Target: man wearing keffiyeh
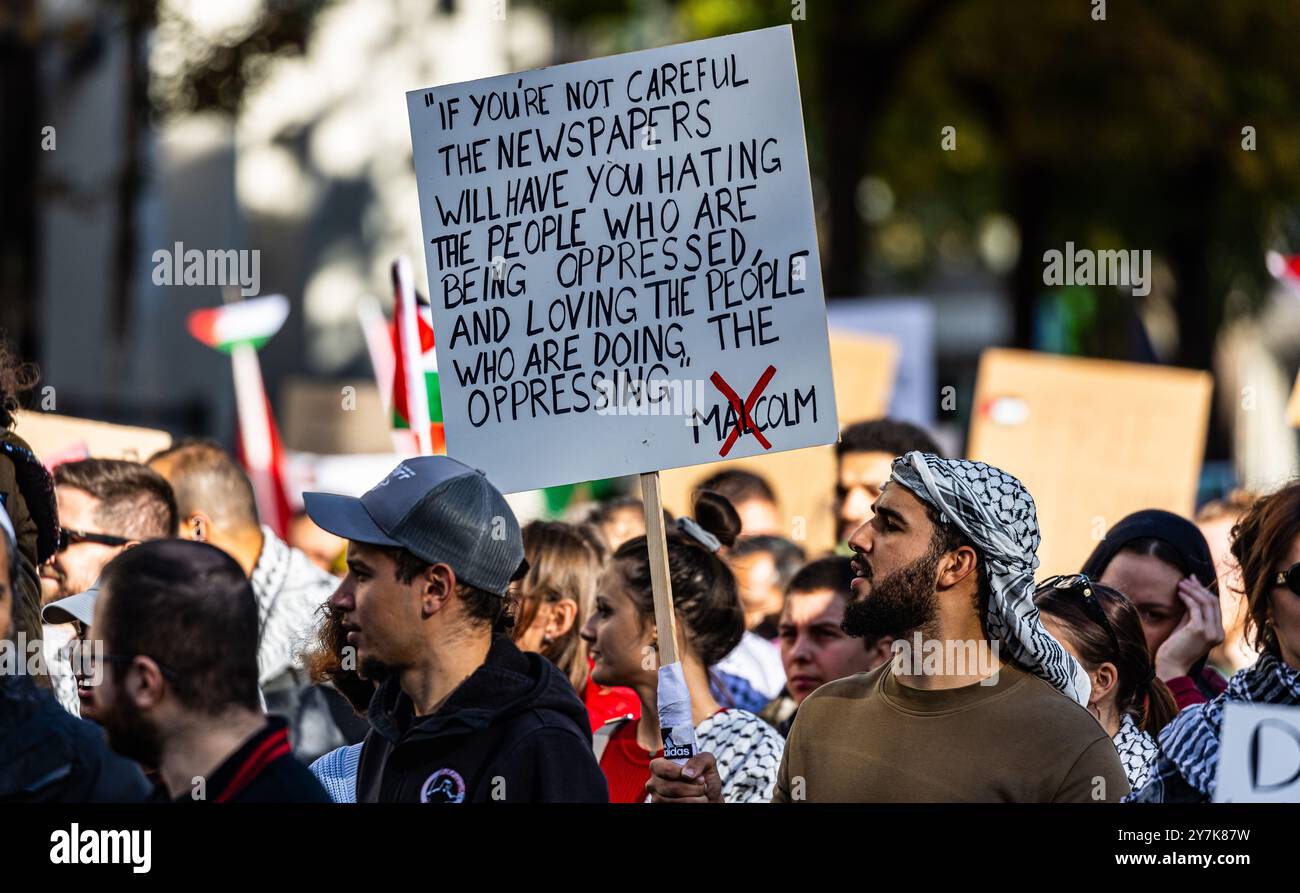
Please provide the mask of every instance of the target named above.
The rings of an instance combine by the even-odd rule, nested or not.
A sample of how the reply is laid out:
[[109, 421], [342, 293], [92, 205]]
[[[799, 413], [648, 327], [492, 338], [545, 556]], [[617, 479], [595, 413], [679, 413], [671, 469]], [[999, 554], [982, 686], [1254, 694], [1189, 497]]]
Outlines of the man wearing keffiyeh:
[[[1130, 789], [1112, 740], [1085, 707], [1091, 687], [1085, 671], [1043, 627], [1032, 599], [1039, 537], [1033, 499], [1016, 478], [984, 463], [945, 459], [915, 451], [893, 461], [891, 476], [873, 507], [874, 516], [848, 539], [854, 554], [853, 601], [846, 609], [843, 627], [850, 635], [894, 635], [895, 659], [871, 671], [827, 683], [803, 701], [789, 734], [772, 802], [1116, 802]], [[660, 759], [652, 762], [651, 794], [655, 801], [715, 799], [711, 756], [702, 753], [680, 768]]]
[[913, 451], [894, 461], [890, 480], [906, 488], [937, 515], [938, 524], [968, 540], [981, 559], [983, 624], [986, 635], [1022, 666], [1084, 706], [1090, 693], [1089, 677], [1082, 667], [1043, 627], [1033, 600], [1035, 571], [1039, 563], [1036, 553], [1040, 540], [1034, 500], [1018, 479], [997, 468], [981, 463]]

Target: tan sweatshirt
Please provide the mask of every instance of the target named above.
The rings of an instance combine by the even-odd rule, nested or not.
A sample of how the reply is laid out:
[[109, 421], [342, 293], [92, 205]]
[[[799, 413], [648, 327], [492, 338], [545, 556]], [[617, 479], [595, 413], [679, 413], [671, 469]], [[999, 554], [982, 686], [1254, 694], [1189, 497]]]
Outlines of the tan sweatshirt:
[[888, 662], [873, 671], [838, 680], [817, 689], [799, 708], [785, 748], [772, 802], [1116, 802], [1131, 790], [1113, 743], [1096, 719], [1085, 709], [1038, 678], [1007, 664], [998, 672], [996, 685], [977, 684], [948, 690], [920, 690], [900, 684]]

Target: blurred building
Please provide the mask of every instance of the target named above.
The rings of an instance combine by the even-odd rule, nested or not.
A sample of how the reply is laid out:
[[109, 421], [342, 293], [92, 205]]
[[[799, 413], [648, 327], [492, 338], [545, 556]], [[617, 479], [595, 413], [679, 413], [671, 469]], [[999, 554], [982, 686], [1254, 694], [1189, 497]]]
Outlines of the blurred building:
[[[42, 52], [38, 83], [43, 118], [56, 129], [58, 147], [41, 155], [41, 178], [53, 187], [39, 204], [39, 355], [46, 383], [54, 385], [58, 411], [206, 433], [229, 441], [234, 412], [227, 361], [190, 338], [184, 326], [188, 312], [224, 300], [220, 286], [155, 285], [155, 252], [183, 249], [260, 250], [260, 293], [284, 293], [294, 305], [287, 327], [263, 350], [263, 364], [272, 397], [289, 375], [369, 376], [370, 370], [355, 310], [366, 293], [390, 307], [387, 266], [398, 252], [411, 256], [423, 290], [422, 242], [405, 99], [408, 90], [548, 64], [553, 45], [550, 26], [542, 14], [497, 0], [331, 0], [308, 22], [301, 52], [276, 52], [258, 58], [233, 115], [211, 110], [149, 118], [131, 62], [137, 53], [154, 108], [186, 107], [187, 70], [260, 36], [267, 7], [259, 0], [161, 0], [147, 29], [127, 20], [121, 4], [36, 0], [34, 10]], [[123, 205], [123, 173], [133, 171], [139, 185], [127, 210]], [[133, 227], [132, 238], [122, 239], [122, 226]], [[128, 265], [131, 278], [117, 284]]]

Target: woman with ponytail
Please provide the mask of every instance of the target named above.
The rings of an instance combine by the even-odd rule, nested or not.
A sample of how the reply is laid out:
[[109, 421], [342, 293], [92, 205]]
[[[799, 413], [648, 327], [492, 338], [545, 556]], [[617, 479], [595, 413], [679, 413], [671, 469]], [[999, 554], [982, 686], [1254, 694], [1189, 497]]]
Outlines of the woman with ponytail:
[[[706, 490], [697, 493], [693, 518], [681, 518], [667, 533], [669, 569], [678, 634], [678, 653], [689, 692], [698, 747], [715, 755], [726, 802], [766, 802], [771, 798], [783, 750], [783, 740], [766, 722], [748, 711], [722, 708], [711, 694], [708, 668], [730, 653], [744, 635], [744, 616], [732, 573], [717, 552], [734, 543], [742, 524], [734, 508], [720, 495]], [[609, 784], [611, 802], [643, 802], [650, 777], [650, 760], [662, 752], [657, 703], [658, 647], [647, 540], [643, 535], [620, 545], [600, 580], [594, 611], [580, 632], [594, 661], [591, 678], [599, 685], [630, 687], [642, 703], [640, 720], [613, 720], [594, 735], [597, 758]]]
[[1094, 582], [1083, 574], [1051, 578], [1038, 586], [1034, 597], [1044, 627], [1084, 666], [1092, 685], [1087, 707], [1114, 741], [1131, 787], [1135, 790], [1146, 782], [1149, 766], [1157, 754], [1156, 737], [1178, 712], [1173, 696], [1158, 676], [1146, 642], [1141, 619], [1135, 606], [1116, 589]]

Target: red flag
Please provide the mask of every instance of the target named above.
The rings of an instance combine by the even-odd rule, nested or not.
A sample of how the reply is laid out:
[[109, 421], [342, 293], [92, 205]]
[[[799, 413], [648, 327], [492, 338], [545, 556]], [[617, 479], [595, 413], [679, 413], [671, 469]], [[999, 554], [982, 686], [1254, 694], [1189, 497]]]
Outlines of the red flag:
[[395, 299], [392, 333], [394, 354], [393, 397], [391, 403], [392, 425], [395, 431], [407, 430], [413, 433], [417, 444], [416, 451], [422, 455], [442, 454], [446, 452], [433, 330], [430, 323], [419, 310], [419, 304], [412, 284], [409, 262], [403, 257], [393, 262], [392, 271]]

